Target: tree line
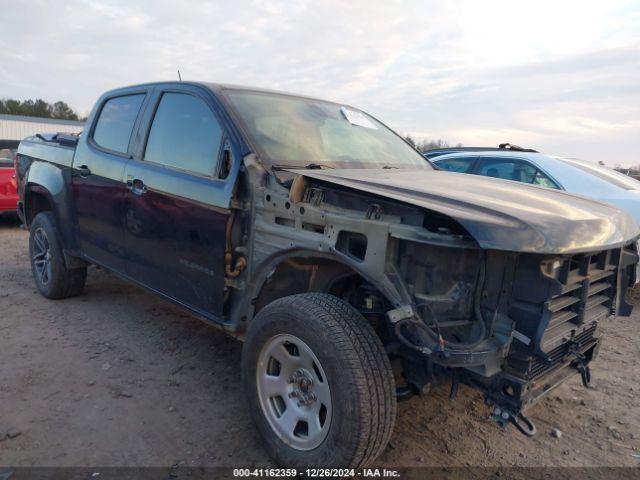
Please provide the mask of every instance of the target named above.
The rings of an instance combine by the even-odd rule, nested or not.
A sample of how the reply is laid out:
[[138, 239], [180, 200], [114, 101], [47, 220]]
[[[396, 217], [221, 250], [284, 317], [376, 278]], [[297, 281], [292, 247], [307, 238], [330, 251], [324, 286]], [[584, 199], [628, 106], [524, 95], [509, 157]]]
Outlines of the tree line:
[[445, 141], [441, 139], [435, 140], [429, 140], [417, 141], [410, 135], [405, 135], [405, 140], [418, 150], [421, 152], [432, 149], [442, 148], [457, 147], [461, 147], [464, 146], [460, 143], [452, 145]]
[[78, 121], [85, 119], [80, 118], [76, 111], [66, 103], [62, 101], [58, 101], [52, 104], [40, 99], [29, 99], [25, 100], [7, 99], [0, 99], [0, 114], [18, 115], [35, 117]]

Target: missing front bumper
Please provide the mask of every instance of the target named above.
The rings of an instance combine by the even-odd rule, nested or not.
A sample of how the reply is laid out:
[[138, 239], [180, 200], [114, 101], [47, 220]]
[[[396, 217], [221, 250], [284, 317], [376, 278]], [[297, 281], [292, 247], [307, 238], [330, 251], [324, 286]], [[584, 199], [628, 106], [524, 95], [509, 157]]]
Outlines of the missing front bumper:
[[597, 355], [600, 344], [600, 338], [594, 338], [581, 349], [568, 352], [564, 360], [534, 379], [529, 380], [506, 373], [497, 375], [488, 382], [476, 381], [473, 386], [481, 389], [485, 395], [485, 402], [491, 409], [492, 418], [503, 428], [511, 422], [523, 433], [527, 435], [535, 435], [535, 427], [531, 421], [522, 414], [550, 392], [573, 376], [580, 375], [583, 385], [587, 387], [590, 380], [589, 364]]

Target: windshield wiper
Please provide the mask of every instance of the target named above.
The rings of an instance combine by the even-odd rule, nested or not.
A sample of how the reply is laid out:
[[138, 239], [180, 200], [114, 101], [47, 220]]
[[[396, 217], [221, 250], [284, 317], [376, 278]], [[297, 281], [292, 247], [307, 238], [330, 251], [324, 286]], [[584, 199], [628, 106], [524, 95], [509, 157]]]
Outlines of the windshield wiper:
[[309, 170], [316, 169], [322, 169], [326, 168], [330, 169], [334, 169], [334, 167], [327, 165], [315, 163], [310, 163], [305, 165], [294, 165], [280, 164], [272, 165], [270, 169], [277, 171], [292, 169], [292, 170], [299, 169], [305, 169]]

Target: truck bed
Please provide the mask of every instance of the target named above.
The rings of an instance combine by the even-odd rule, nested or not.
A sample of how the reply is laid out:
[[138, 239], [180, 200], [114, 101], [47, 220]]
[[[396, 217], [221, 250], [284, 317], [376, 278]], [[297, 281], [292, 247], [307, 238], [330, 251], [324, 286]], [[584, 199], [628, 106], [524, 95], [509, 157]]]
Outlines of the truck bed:
[[19, 150], [20, 154], [33, 158], [57, 164], [71, 168], [76, 147], [77, 137], [69, 135], [57, 134], [44, 134], [27, 138], [20, 143]]

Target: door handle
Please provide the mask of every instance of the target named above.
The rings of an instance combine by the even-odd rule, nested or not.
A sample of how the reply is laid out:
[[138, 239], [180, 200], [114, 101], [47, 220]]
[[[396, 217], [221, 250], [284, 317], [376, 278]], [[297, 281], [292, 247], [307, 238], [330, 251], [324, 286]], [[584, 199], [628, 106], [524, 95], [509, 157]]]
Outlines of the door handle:
[[139, 179], [128, 179], [127, 181], [127, 185], [134, 194], [138, 195], [142, 195], [146, 193], [147, 192], [147, 188], [143, 181]]
[[76, 168], [78, 172], [81, 177], [86, 177], [90, 175], [91, 175], [91, 171], [88, 167], [87, 165], [82, 165]]

